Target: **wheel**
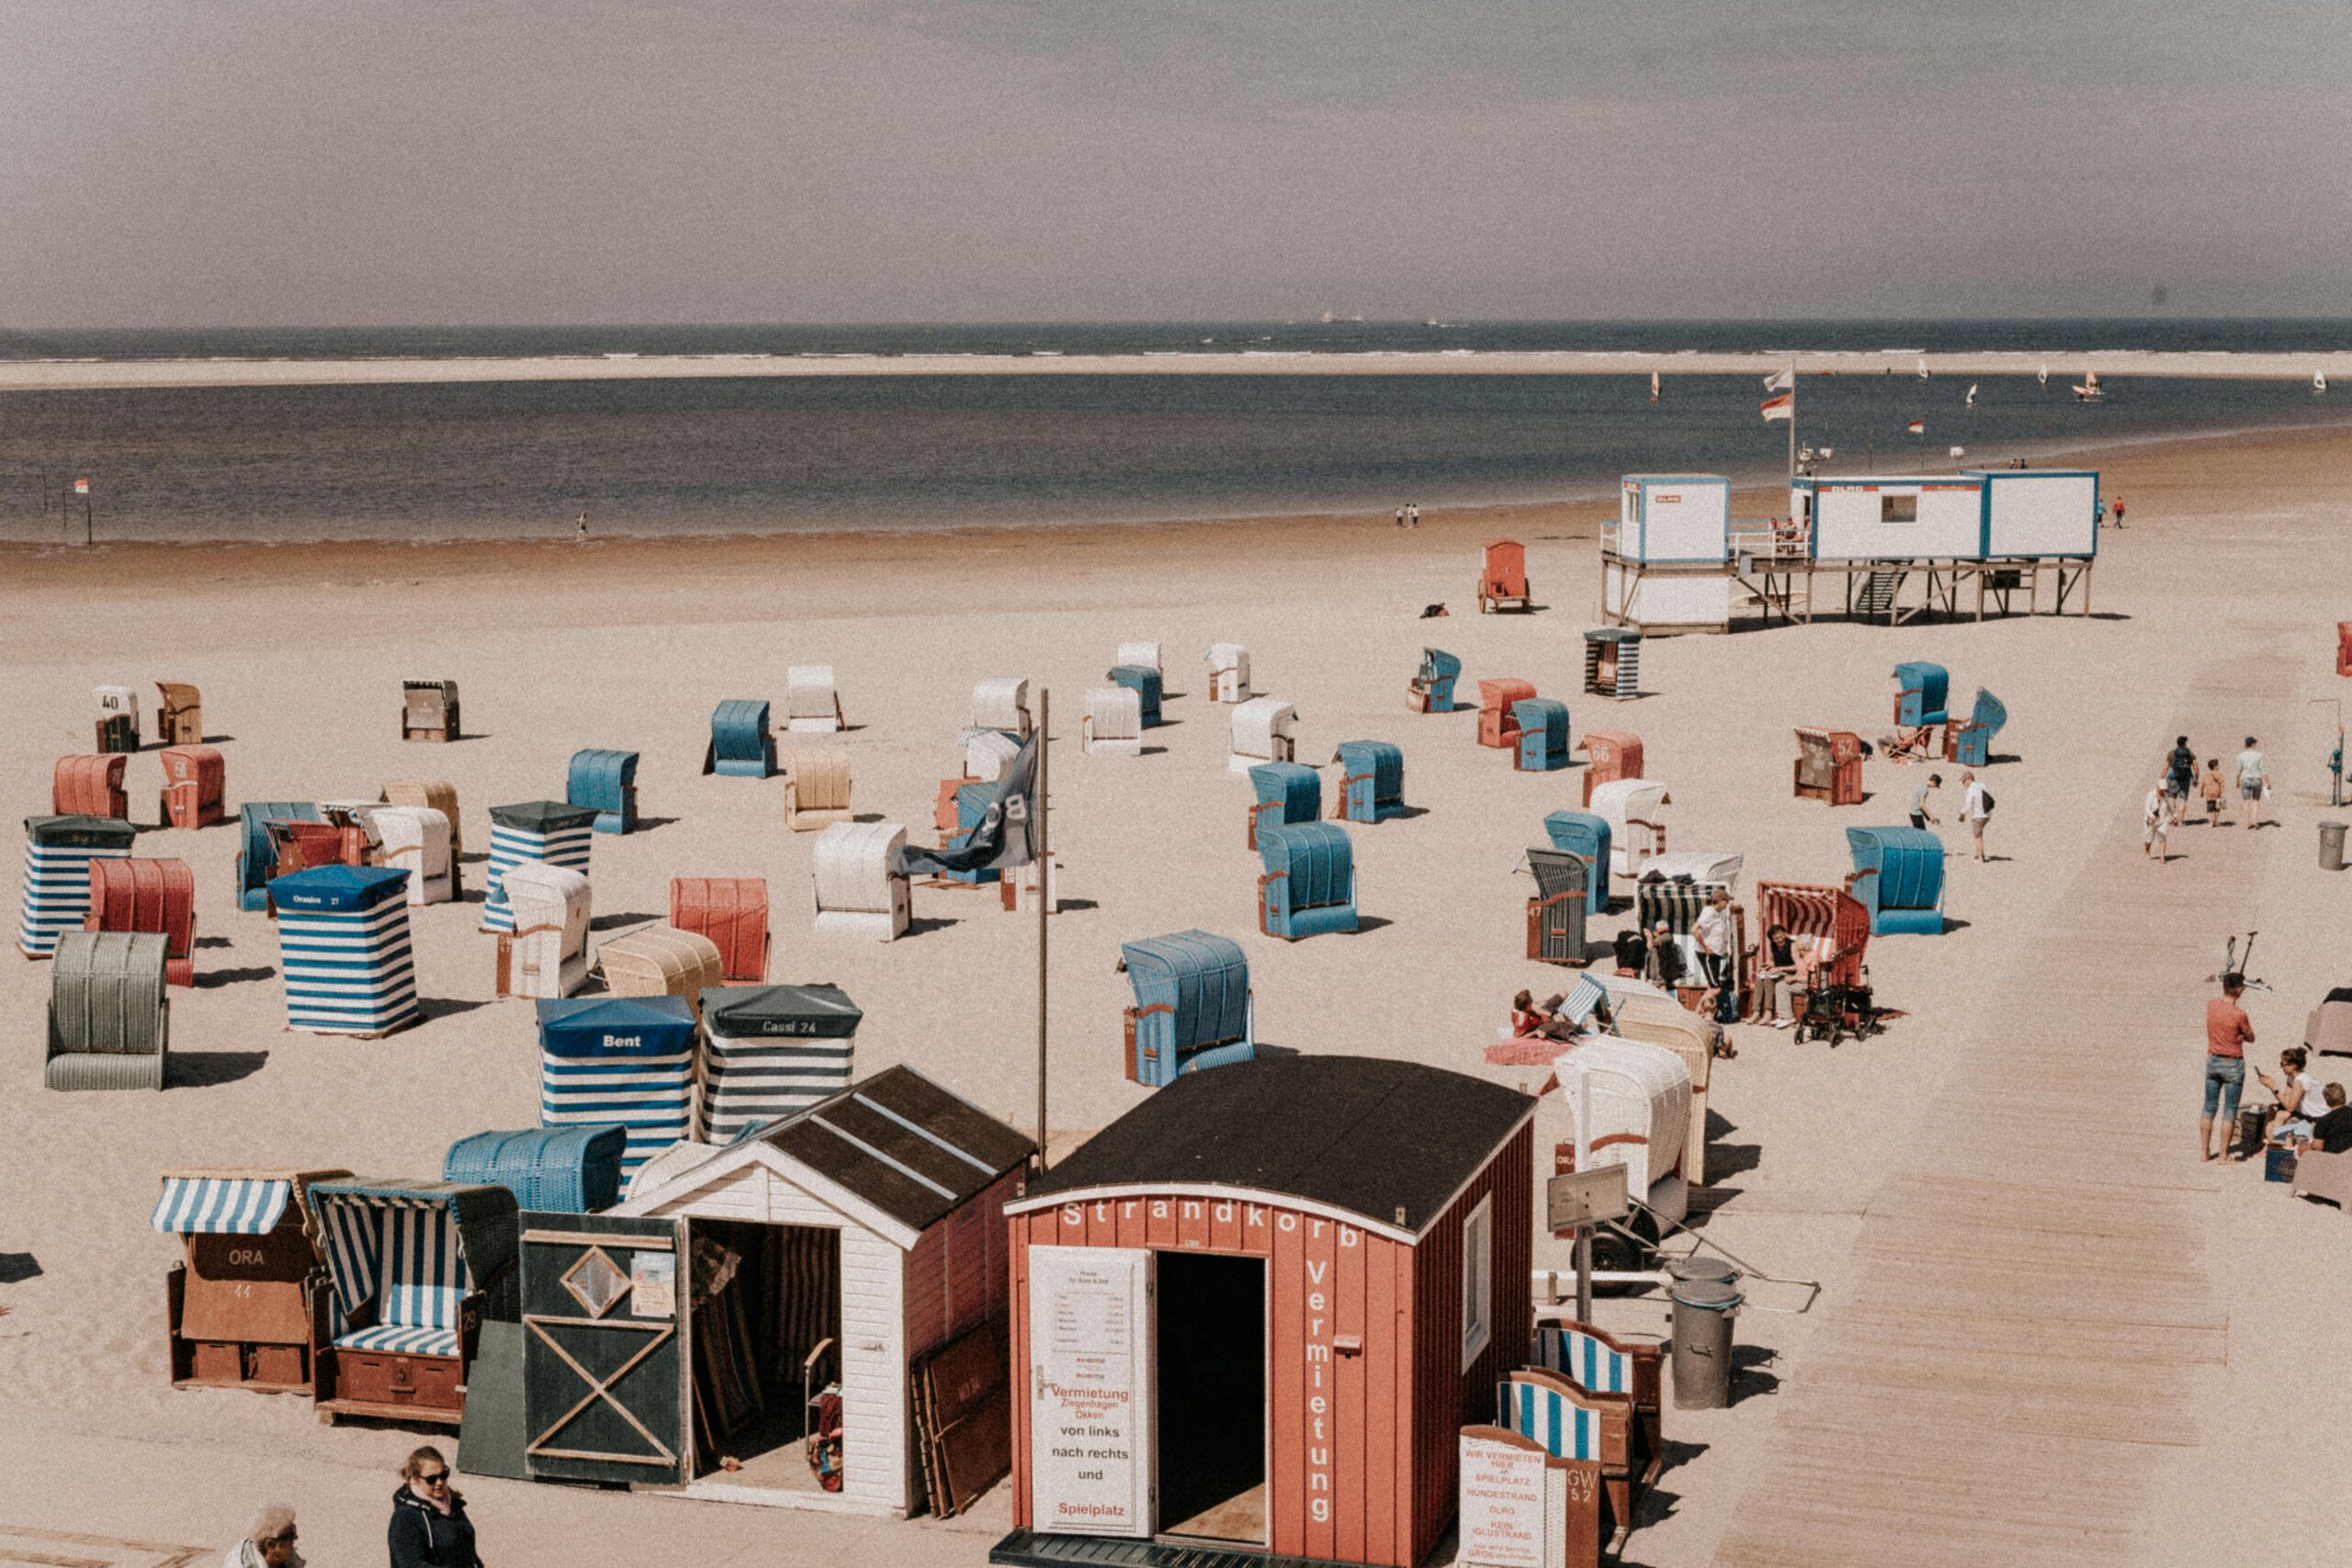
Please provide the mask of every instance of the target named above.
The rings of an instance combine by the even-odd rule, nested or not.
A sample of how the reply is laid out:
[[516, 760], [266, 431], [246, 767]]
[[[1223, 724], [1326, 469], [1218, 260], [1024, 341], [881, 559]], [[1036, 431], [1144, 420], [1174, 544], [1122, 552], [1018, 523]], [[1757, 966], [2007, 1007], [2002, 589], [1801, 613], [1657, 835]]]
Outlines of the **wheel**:
[[1643, 1269], [1652, 1264], [1658, 1235], [1656, 1220], [1645, 1210], [1635, 1210], [1618, 1226], [1597, 1226], [1592, 1240], [1593, 1269], [1598, 1272], [1630, 1272]]

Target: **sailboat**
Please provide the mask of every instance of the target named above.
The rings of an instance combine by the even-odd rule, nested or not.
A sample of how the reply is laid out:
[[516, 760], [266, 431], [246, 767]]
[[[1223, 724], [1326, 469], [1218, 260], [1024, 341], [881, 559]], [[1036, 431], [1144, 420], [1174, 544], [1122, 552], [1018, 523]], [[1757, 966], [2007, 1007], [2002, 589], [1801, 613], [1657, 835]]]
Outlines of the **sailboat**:
[[2315, 394], [2324, 394], [2328, 389], [2327, 379], [2324, 371], [2315, 371], [2312, 381], [2312, 389]]
[[1966, 392], [1964, 399], [1964, 406], [1973, 410], [1978, 389], [1978, 383], [1972, 383]]
[[1649, 385], [1649, 401], [1654, 405], [1659, 400], [1660, 391], [1660, 378], [1657, 372], [1654, 371], [1650, 373]]
[[2037, 378], [2040, 385], [2045, 389], [2049, 378], [2049, 368], [2045, 363], [2039, 370]]
[[2084, 381], [2072, 387], [2073, 394], [2079, 402], [2098, 402], [2103, 400], [2103, 392], [2097, 371], [2086, 371]]
[[1917, 360], [1917, 372], [1918, 378], [1924, 381], [1928, 379], [1930, 374], [1927, 361], [1923, 357]]

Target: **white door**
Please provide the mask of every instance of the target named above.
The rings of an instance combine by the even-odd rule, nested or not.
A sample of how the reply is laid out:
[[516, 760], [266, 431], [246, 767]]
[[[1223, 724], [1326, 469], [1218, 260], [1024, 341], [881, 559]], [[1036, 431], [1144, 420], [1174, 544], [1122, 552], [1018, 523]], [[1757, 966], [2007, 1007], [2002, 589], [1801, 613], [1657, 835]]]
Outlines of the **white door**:
[[1028, 1251], [1033, 1529], [1048, 1532], [1149, 1538], [1155, 1531], [1152, 1390], [1153, 1254], [1146, 1249], [1032, 1246]]

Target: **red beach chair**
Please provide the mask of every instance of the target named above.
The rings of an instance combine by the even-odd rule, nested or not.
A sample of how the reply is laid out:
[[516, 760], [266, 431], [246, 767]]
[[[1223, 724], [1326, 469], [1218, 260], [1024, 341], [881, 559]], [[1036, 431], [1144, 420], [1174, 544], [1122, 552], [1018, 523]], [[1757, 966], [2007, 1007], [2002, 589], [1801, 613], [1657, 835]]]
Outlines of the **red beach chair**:
[[1507, 607], [1525, 611], [1532, 608], [1525, 567], [1524, 546], [1515, 540], [1500, 539], [1486, 544], [1476, 594], [1482, 613], [1493, 613]]
[[1513, 709], [1515, 703], [1537, 696], [1533, 683], [1519, 679], [1502, 678], [1478, 681], [1481, 703], [1478, 737], [1479, 745], [1501, 749], [1516, 748], [1520, 727]]

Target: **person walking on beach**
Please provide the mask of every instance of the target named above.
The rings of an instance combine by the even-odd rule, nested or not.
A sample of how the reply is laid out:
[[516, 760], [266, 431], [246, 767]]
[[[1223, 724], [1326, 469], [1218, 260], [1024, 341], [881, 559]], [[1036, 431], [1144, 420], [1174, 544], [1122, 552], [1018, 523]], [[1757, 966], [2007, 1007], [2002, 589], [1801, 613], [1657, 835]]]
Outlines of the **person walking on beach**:
[[2168, 863], [2168, 830], [2175, 818], [2173, 798], [2168, 776], [2161, 776], [2149, 791], [2143, 804], [2143, 858], [2153, 856], [2161, 863]]
[[1406, 525], [1408, 528], [1417, 528], [1419, 521], [1419, 510], [1417, 503], [1408, 503], [1406, 512], [1407, 520]]
[[1932, 792], [1941, 786], [1940, 774], [1930, 773], [1915, 790], [1912, 799], [1909, 817], [1911, 827], [1923, 830], [1939, 825], [1939, 820], [1932, 809]]
[[221, 1562], [221, 1568], [301, 1568], [304, 1561], [295, 1547], [298, 1540], [294, 1509], [281, 1505], [262, 1506], [254, 1517], [244, 1539], [230, 1548]]
[[2267, 792], [2267, 763], [2255, 737], [2248, 736], [2235, 761], [2244, 827], [2251, 831], [2259, 826], [2261, 803]]
[[1973, 771], [1964, 771], [1960, 779], [1964, 792], [1960, 819], [1968, 824], [1972, 832], [1975, 860], [1981, 863], [1986, 861], [1984, 837], [1985, 826], [1995, 807], [1994, 797], [1976, 780]]
[[2178, 823], [2185, 818], [2188, 800], [2196, 772], [2196, 756], [2184, 734], [2177, 738], [2176, 744], [2167, 756], [2163, 782], [2163, 786], [2169, 799], [2174, 822]]
[[2205, 822], [2211, 828], [2221, 824], [2225, 784], [2218, 758], [2208, 758], [2199, 788], [2206, 812]]
[[588, 537], [587, 515], [584, 510], [579, 513], [576, 524], [576, 536], [579, 541], [584, 543]]
[[468, 1517], [463, 1496], [453, 1490], [451, 1467], [437, 1448], [427, 1446], [413, 1450], [401, 1470], [401, 1483], [394, 1495], [388, 1533], [390, 1568], [481, 1568], [474, 1527]]
[[2120, 496], [2114, 500], [2112, 506], [2113, 526], [2120, 531], [2124, 526], [2125, 504]]
[[[2222, 995], [2209, 1000], [2206, 1018], [2208, 1043], [2200, 1133], [2200, 1160], [2211, 1162], [2231, 1144], [2245, 1077], [2245, 1046], [2253, 1043], [2256, 1036], [2239, 1000], [2244, 991], [2244, 976], [2233, 972], [2222, 976]], [[2214, 1151], [2211, 1141], [2218, 1107], [2223, 1132], [2223, 1150]]]
[[1400, 529], [1406, 526], [1406, 509], [1400, 506], [1396, 510], [1395, 515], [1395, 526]]

